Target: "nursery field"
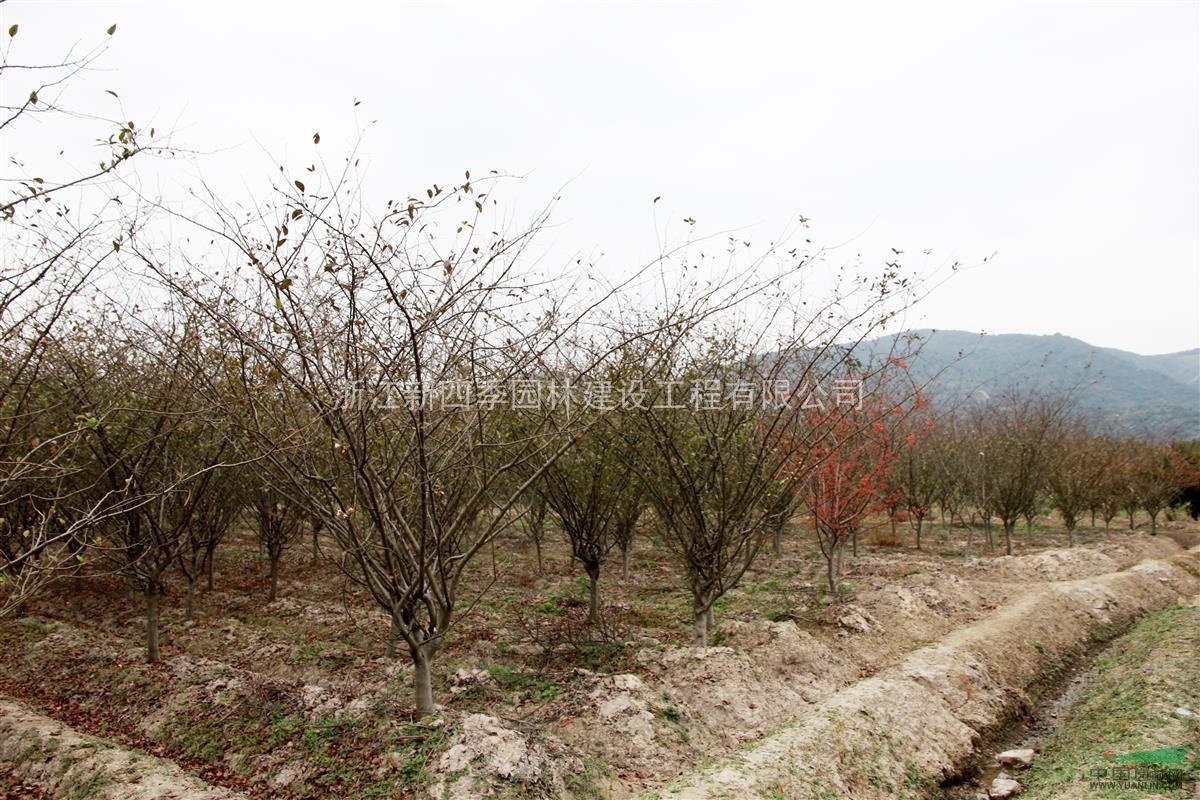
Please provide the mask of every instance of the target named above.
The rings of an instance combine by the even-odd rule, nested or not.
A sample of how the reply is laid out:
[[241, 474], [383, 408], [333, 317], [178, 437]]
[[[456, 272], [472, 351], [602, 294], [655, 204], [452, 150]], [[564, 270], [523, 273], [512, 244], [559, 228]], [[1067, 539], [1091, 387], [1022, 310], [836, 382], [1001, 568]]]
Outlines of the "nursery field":
[[[1143, 530], [1077, 529], [1072, 547], [1048, 517], [1017, 533], [1014, 557], [989, 549], [983, 531], [966, 532], [934, 525], [917, 551], [905, 524], [894, 535], [882, 521], [862, 533], [858, 556], [848, 555], [840, 595], [830, 595], [812, 536], [799, 517], [785, 529], [781, 555], [766, 553], [718, 604], [709, 648], [691, 647], [690, 598], [669, 554], [644, 535], [635, 539], [624, 576], [620, 559], [610, 559], [601, 580], [601, 624], [588, 624], [589, 587], [565, 549], [547, 539], [540, 576], [533, 548], [513, 531], [466, 573], [461, 613], [433, 667], [438, 713], [419, 717], [413, 704], [409, 660], [385, 655], [388, 620], [337, 567], [338, 549], [328, 537], [285, 554], [276, 601], [267, 601], [267, 564], [251, 531], [241, 529], [217, 551], [213, 587], [198, 591], [189, 620], [177, 585], [162, 600], [160, 664], [145, 663], [143, 610], [118, 579], [95, 573], [64, 579], [0, 626], [0, 785], [7, 797], [233, 797], [276, 798], [752, 796], [932, 796], [970, 777], [971, 766], [1008, 725], [1034, 713], [1041, 694], [1059, 685], [1081, 654], [1147, 613], [1200, 593], [1200, 529], [1190, 521], [1160, 523], [1158, 536]], [[898, 749], [870, 716], [888, 705], [936, 728], [938, 716], [888, 681], [953, 690], [963, 697], [947, 704], [958, 728], [927, 743], [919, 736]], [[848, 703], [863, 708], [852, 735], [808, 741], [812, 724]], [[782, 773], [754, 756], [804, 741], [809, 764], [796, 760]], [[961, 674], [938, 655], [958, 646], [971, 652], [980, 674]], [[1039, 603], [1066, 602], [1060, 613], [1041, 614]]]
[[[317, 18], [292, 4], [192, 5], [0, 1], [0, 499], [0, 800], [986, 800], [1101, 797], [1200, 798], [1200, 351], [1196, 346], [1194, 198], [1179, 178], [1195, 160], [1194, 87], [1170, 55], [1193, 44], [1195, 4], [1091, 4], [1033, 15], [883, 13], [733, 13], [725, 6], [620, 10], [607, 3], [441, 11], [442, 4], [344, 4]], [[1090, 98], [1122, 111], [1127, 125], [1096, 125]], [[1089, 158], [1105, 165], [1105, 182], [1078, 180]], [[928, 98], [956, 98], [942, 118]]]

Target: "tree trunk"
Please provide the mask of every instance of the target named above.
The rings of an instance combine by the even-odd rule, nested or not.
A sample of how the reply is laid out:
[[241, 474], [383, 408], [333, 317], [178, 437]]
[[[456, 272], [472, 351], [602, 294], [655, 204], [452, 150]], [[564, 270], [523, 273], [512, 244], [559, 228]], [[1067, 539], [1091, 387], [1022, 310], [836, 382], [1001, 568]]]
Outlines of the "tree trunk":
[[544, 577], [544, 572], [542, 550], [541, 541], [540, 537], [534, 537], [534, 542], [537, 566], [538, 577]]
[[827, 581], [831, 595], [835, 596], [839, 593], [839, 589], [838, 585], [841, 573], [842, 552], [844, 547], [844, 542], [839, 541], [831, 545], [831, 550], [826, 558], [827, 566]]
[[1013, 530], [1015, 526], [1015, 521], [1003, 520], [1003, 526], [1004, 530], [1006, 555], [1013, 556], [1013, 547], [1012, 543], [1013, 537]]
[[857, 558], [859, 554], [858, 551], [858, 532], [856, 528], [851, 534], [852, 550], [852, 557]]
[[278, 589], [278, 580], [280, 553], [273, 553], [270, 558], [269, 579], [270, 584], [268, 602], [276, 601]]
[[433, 700], [431, 667], [432, 655], [430, 645], [425, 645], [412, 650], [414, 673], [414, 683], [415, 701], [418, 714], [422, 716], [432, 714], [436, 711]]
[[693, 645], [699, 647], [707, 647], [707, 625], [708, 619], [707, 610], [703, 610], [697, 605], [694, 609], [694, 620]]
[[589, 624], [598, 625], [600, 621], [600, 586], [599, 571], [597, 568], [595, 571], [589, 570]]
[[710, 604], [706, 612], [706, 629], [710, 631], [715, 628], [715, 615], [714, 606]]
[[213, 591], [214, 579], [214, 568], [215, 556], [214, 551], [210, 549], [207, 553], [205, 566], [206, 574], [206, 591]]
[[622, 580], [623, 584], [628, 584], [629, 578], [629, 552], [630, 548], [629, 544], [627, 544], [621, 548], [622, 566]]
[[1151, 535], [1157, 535], [1157, 512], [1151, 514], [1151, 520], [1152, 524]]
[[916, 549], [921, 550], [922, 547], [921, 542], [922, 529], [923, 521], [923, 517], [917, 517], [916, 534]]
[[1134, 512], [1129, 512], [1129, 530], [1135, 530], [1135, 517]]
[[385, 647], [385, 654], [387, 658], [395, 658], [397, 651], [397, 643], [401, 637], [399, 623], [394, 613], [392, 614], [389, 632]]
[[1094, 528], [1096, 527], [1096, 511], [1094, 508], [1090, 510], [1091, 518], [1091, 527]]
[[772, 546], [773, 556], [779, 559], [782, 555], [782, 526], [776, 526], [772, 532]]
[[312, 527], [312, 559], [313, 563], [318, 563], [320, 556], [319, 538], [321, 527], [315, 524]]
[[146, 605], [146, 630], [147, 662], [153, 664], [160, 661], [159, 635], [159, 594], [157, 586], [148, 584], [144, 594]]

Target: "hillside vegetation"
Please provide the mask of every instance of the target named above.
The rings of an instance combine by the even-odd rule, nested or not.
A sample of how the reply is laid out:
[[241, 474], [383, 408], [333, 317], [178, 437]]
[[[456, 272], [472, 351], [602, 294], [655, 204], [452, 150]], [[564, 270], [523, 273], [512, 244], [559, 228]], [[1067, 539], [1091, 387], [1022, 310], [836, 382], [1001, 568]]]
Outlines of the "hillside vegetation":
[[1060, 335], [991, 334], [985, 335], [953, 330], [919, 330], [896, 336], [882, 337], [864, 346], [874, 352], [887, 352], [905, 337], [916, 337], [919, 350], [909, 361], [915, 378], [929, 384], [928, 393], [941, 407], [983, 402], [1015, 384], [1037, 393], [1052, 394], [1072, 390], [1078, 395], [1079, 407], [1119, 433], [1173, 438], [1196, 438], [1200, 432], [1200, 349], [1148, 356], [1115, 349], [1098, 347], [1072, 337]]

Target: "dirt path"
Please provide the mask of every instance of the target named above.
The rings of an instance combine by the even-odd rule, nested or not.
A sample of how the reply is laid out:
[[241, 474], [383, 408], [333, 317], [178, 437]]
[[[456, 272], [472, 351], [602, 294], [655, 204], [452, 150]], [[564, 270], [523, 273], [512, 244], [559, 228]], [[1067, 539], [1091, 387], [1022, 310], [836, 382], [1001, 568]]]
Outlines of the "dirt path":
[[1120, 572], [1036, 587], [981, 621], [952, 632], [933, 645], [915, 651], [895, 667], [849, 686], [817, 705], [794, 724], [742, 750], [722, 763], [686, 775], [657, 796], [690, 800], [760, 796], [796, 798], [916, 798], [928, 795], [968, 763], [980, 739], [1031, 704], [1030, 692], [1035, 691], [1039, 678], [1084, 648], [1090, 640], [1200, 589], [1200, 547], [1168, 559], [1147, 561]]
[[79, 732], [55, 720], [37, 713], [11, 698], [0, 697], [0, 762], [16, 779], [36, 785], [52, 796], [106, 800], [244, 800], [244, 796], [226, 789], [213, 787], [187, 773], [174, 763]]

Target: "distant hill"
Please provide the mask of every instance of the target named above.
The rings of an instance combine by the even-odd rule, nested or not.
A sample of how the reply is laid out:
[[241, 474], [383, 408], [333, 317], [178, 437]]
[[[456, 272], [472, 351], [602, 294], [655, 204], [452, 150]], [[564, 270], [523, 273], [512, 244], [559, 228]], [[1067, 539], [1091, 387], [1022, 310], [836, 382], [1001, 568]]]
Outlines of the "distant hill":
[[1105, 349], [1105, 352], [1126, 360], [1140, 367], [1160, 372], [1187, 386], [1200, 387], [1200, 348], [1168, 354], [1146, 356], [1115, 349]]
[[[1129, 434], [1192, 438], [1200, 437], [1200, 349], [1170, 354], [1146, 356], [1110, 348], [1100, 348], [1070, 337], [1011, 334], [983, 335], [960, 331], [922, 330], [899, 335], [920, 337], [919, 352], [908, 360], [913, 374], [920, 382], [929, 382], [928, 392], [936, 404], [946, 406], [964, 402], [984, 401], [1011, 385], [1043, 392], [1063, 391], [1074, 388], [1079, 408], [1115, 431]], [[889, 335], [860, 346], [874, 352], [886, 351], [898, 337]], [[896, 347], [902, 351], [911, 347], [902, 340]]]

